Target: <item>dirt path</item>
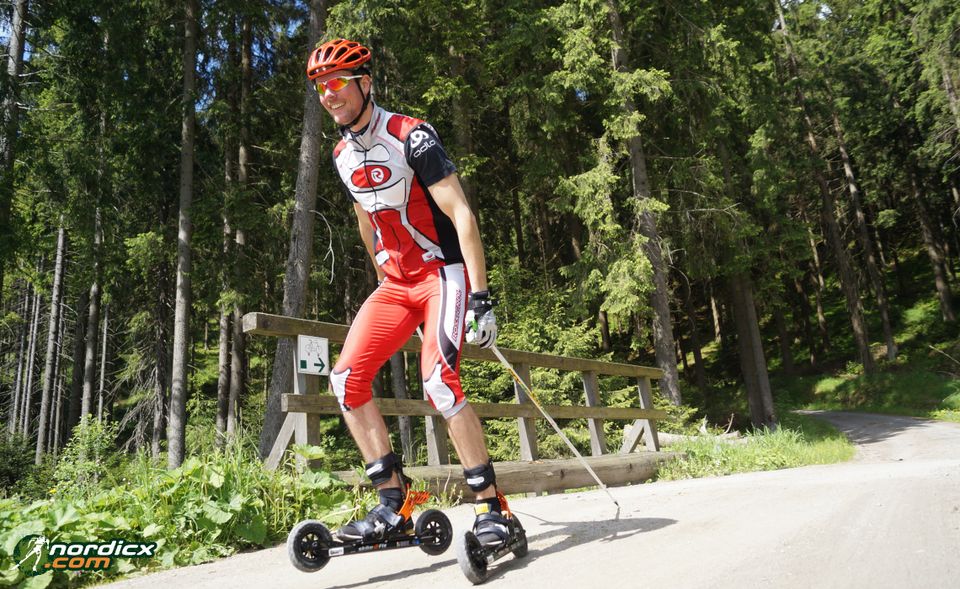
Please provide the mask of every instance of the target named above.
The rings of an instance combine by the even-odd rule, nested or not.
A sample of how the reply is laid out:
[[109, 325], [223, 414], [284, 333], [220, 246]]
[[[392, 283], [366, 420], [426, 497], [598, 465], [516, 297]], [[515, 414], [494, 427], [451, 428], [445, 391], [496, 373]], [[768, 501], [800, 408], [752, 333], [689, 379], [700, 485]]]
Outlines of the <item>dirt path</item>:
[[[530, 554], [520, 561], [508, 556], [493, 567], [488, 584], [501, 587], [570, 589], [582, 587], [721, 588], [772, 587], [861, 588], [958, 587], [960, 576], [960, 425], [888, 416], [826, 412], [817, 414], [848, 434], [859, 447], [857, 460], [842, 464], [612, 489], [622, 508], [619, 513], [604, 493], [598, 491], [515, 500], [511, 504], [528, 530]], [[388, 587], [395, 588], [470, 587], [456, 563], [453, 549], [435, 558], [414, 549], [333, 559], [322, 571], [312, 574], [298, 572], [288, 562], [283, 546], [198, 566], [168, 571], [110, 585], [117, 588], [316, 588]], [[469, 505], [447, 510], [456, 530], [466, 529], [473, 521]]]

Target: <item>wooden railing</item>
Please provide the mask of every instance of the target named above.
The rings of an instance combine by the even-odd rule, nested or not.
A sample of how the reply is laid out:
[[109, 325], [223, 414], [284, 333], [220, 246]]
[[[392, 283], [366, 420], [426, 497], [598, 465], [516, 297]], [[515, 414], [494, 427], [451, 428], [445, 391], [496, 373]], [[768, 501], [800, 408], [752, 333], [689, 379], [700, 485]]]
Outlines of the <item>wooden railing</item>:
[[[534, 366], [581, 372], [586, 406], [544, 406], [545, 410], [556, 419], [584, 418], [588, 420], [591, 443], [591, 465], [607, 485], [639, 482], [653, 475], [659, 462], [672, 456], [659, 452], [656, 421], [667, 417], [666, 411], [654, 409], [652, 403], [652, 381], [661, 378], [662, 372], [656, 368], [499, 348], [525, 383], [530, 386], [530, 368]], [[512, 492], [545, 491], [591, 485], [591, 480], [582, 467], [568, 460], [538, 461], [536, 420], [541, 417], [520, 386], [514, 385], [516, 404], [470, 402], [480, 418], [517, 418], [520, 439], [520, 463], [497, 463], [498, 482]], [[427, 478], [437, 487], [462, 489], [460, 466], [450, 465], [445, 422], [426, 400], [374, 398], [383, 415], [404, 416], [423, 416], [426, 421], [428, 466], [404, 469], [413, 478]], [[301, 443], [318, 444], [319, 414], [340, 414], [339, 405], [333, 395], [319, 395], [319, 377], [309, 377], [299, 393], [282, 395], [281, 409], [288, 414], [266, 465], [275, 469], [291, 440]], [[243, 329], [247, 334], [286, 337], [305, 335], [327, 338], [331, 343], [344, 343], [349, 326], [261, 313], [249, 313], [243, 317]], [[613, 375], [637, 378], [639, 407], [632, 409], [601, 406], [597, 375]], [[608, 455], [603, 428], [603, 420], [620, 420], [630, 422], [616, 458]], [[492, 352], [470, 344], [463, 344], [462, 359], [499, 362]], [[420, 340], [415, 335], [400, 349], [411, 352], [420, 352]], [[657, 454], [632, 452], [642, 440], [646, 449]]]

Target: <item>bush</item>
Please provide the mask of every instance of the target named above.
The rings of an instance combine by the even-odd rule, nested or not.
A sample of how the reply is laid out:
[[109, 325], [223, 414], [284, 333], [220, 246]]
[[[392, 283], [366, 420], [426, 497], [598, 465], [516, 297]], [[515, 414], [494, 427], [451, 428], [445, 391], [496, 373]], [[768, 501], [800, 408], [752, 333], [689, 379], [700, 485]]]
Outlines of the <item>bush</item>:
[[93, 415], [85, 415], [75, 428], [54, 469], [53, 478], [57, 488], [68, 490], [72, 496], [85, 496], [95, 493], [101, 480], [107, 475], [108, 471], [117, 467], [121, 461], [121, 454], [117, 451], [115, 443], [119, 428], [116, 422], [98, 421]]
[[0, 437], [0, 494], [11, 495], [19, 492], [17, 483], [28, 476], [33, 467], [35, 455], [35, 448], [31, 441], [20, 434], [9, 437]]

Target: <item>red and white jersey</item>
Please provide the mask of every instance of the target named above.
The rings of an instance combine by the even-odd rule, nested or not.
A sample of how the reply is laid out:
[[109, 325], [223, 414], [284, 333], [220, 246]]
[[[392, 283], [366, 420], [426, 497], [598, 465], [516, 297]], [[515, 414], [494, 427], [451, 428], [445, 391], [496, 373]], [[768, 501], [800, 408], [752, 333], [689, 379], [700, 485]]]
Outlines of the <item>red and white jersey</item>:
[[442, 212], [430, 194], [428, 187], [456, 171], [433, 128], [424, 121], [387, 111], [375, 105], [371, 121], [360, 133], [344, 130], [344, 137], [333, 150], [334, 164], [348, 195], [366, 211], [375, 230], [374, 247], [376, 261], [391, 279], [408, 282], [416, 280], [444, 265], [463, 262], [458, 236], [450, 218]]

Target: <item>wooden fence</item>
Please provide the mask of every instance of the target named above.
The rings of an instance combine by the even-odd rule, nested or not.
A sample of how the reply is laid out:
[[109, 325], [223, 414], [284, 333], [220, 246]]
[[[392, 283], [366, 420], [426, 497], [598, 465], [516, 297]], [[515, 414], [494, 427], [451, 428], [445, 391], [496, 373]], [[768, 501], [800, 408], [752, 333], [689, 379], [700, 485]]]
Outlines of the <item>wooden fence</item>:
[[[655, 368], [499, 348], [526, 384], [530, 386], [530, 367], [540, 367], [580, 372], [584, 390], [585, 406], [544, 406], [554, 419], [584, 418], [588, 420], [592, 456], [586, 458], [605, 484], [612, 485], [640, 482], [652, 477], [661, 461], [674, 458], [673, 454], [660, 452], [655, 422], [668, 416], [665, 411], [654, 409], [652, 403], [652, 381], [660, 378], [663, 372]], [[516, 404], [490, 403], [471, 403], [480, 418], [517, 418], [520, 439], [520, 462], [497, 462], [498, 485], [510, 492], [537, 492], [591, 486], [593, 481], [577, 460], [538, 460], [537, 423], [540, 414], [521, 388], [514, 384]], [[416, 479], [425, 479], [434, 491], [465, 491], [460, 465], [451, 465], [444, 420], [427, 400], [374, 398], [384, 416], [424, 416], [426, 423], [428, 466], [404, 468], [406, 473]], [[319, 395], [319, 376], [300, 380], [296, 393], [283, 395], [280, 408], [287, 414], [283, 426], [266, 463], [269, 468], [276, 468], [291, 441], [316, 445], [319, 441], [319, 415], [340, 413], [339, 405], [333, 395]], [[243, 317], [243, 330], [247, 334], [294, 338], [299, 335], [322, 337], [333, 343], [344, 343], [349, 326], [261, 313], [249, 313]], [[601, 406], [597, 375], [615, 375], [636, 378], [639, 407], [633, 409]], [[608, 454], [603, 429], [603, 420], [622, 420], [633, 424], [625, 429], [623, 442], [618, 453]], [[492, 352], [470, 344], [463, 345], [462, 359], [499, 363]], [[410, 352], [420, 352], [420, 339], [415, 335], [400, 349]], [[349, 482], [357, 482], [355, 472], [340, 473]], [[641, 441], [649, 452], [635, 453], [635, 449]]]

